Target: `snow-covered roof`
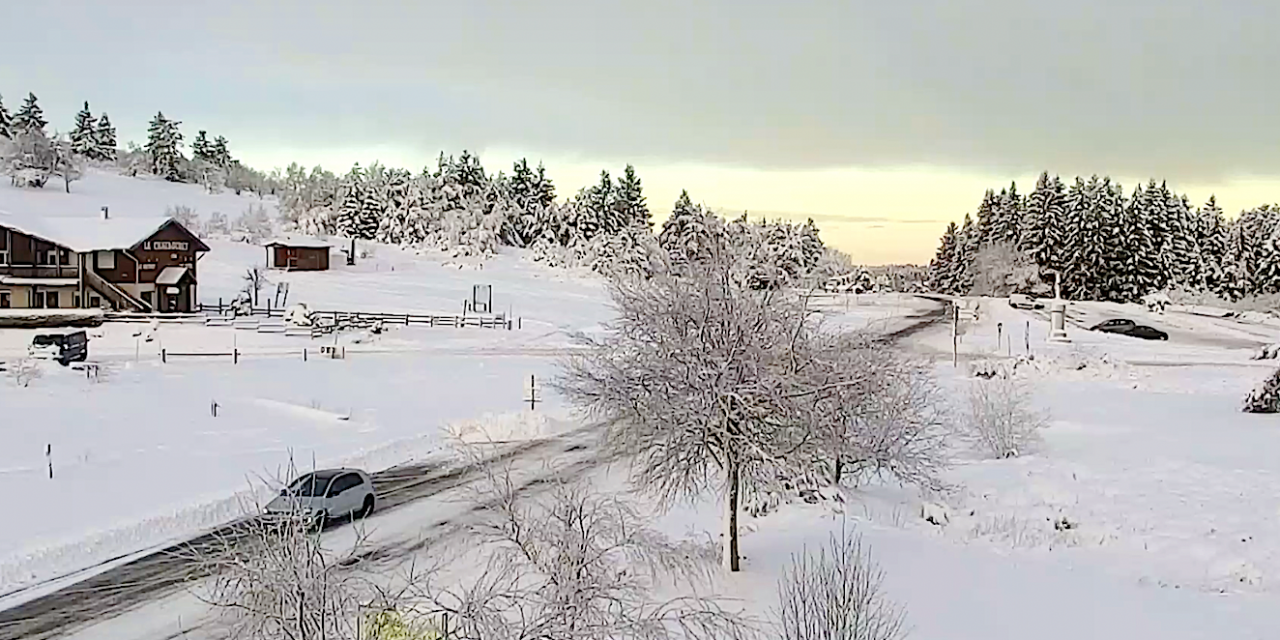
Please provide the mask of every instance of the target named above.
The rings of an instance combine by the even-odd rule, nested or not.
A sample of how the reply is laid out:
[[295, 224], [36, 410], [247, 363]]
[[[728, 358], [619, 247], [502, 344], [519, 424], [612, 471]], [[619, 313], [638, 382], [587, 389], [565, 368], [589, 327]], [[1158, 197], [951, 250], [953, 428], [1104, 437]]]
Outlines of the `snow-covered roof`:
[[0, 225], [59, 245], [78, 253], [103, 250], [130, 249], [149, 238], [172, 220], [168, 217], [125, 217], [104, 219], [99, 217], [38, 217], [20, 215], [0, 210]]
[[0, 276], [0, 285], [23, 286], [46, 286], [50, 287], [69, 286], [76, 286], [80, 282], [75, 278], [33, 278], [6, 276]]
[[334, 245], [327, 241], [315, 238], [303, 237], [283, 237], [269, 240], [262, 245], [268, 247], [277, 245], [282, 246], [305, 248], [330, 248]]
[[187, 267], [180, 267], [170, 266], [162, 270], [158, 275], [156, 280], [156, 284], [166, 286], [177, 285], [188, 271]]

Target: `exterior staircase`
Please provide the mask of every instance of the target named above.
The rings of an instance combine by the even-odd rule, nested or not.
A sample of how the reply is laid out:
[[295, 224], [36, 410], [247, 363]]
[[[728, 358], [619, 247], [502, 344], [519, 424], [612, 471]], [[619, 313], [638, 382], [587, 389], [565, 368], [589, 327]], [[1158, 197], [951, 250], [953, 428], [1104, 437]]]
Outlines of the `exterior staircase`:
[[106, 298], [118, 311], [132, 311], [146, 313], [153, 313], [153, 306], [131, 295], [119, 287], [103, 278], [90, 267], [83, 270], [85, 284]]

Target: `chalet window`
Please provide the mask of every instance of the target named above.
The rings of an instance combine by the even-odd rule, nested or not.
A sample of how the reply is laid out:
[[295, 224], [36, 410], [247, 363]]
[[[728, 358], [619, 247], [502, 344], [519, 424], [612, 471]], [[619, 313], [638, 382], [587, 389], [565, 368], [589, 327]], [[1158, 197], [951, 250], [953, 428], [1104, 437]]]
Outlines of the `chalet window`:
[[114, 270], [115, 268], [115, 255], [114, 251], [97, 251], [97, 269]]
[[102, 306], [100, 297], [91, 295], [89, 298], [89, 308], [98, 308]]
[[48, 291], [44, 293], [45, 297], [45, 308], [51, 309], [55, 309], [59, 308], [60, 301], [59, 300], [59, 295], [57, 291]]
[[0, 291], [0, 309], [6, 309], [11, 308], [11, 295], [9, 291]]
[[39, 257], [40, 261], [39, 266], [58, 266], [58, 249], [50, 249], [40, 253]]

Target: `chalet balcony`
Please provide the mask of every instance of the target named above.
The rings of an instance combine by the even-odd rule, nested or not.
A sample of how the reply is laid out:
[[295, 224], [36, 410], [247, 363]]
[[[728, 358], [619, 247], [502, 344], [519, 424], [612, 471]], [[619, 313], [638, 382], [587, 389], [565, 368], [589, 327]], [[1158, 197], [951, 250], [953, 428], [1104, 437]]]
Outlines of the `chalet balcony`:
[[22, 266], [0, 265], [0, 275], [16, 278], [78, 278], [78, 268], [74, 265], [66, 265], [58, 267], [50, 266]]

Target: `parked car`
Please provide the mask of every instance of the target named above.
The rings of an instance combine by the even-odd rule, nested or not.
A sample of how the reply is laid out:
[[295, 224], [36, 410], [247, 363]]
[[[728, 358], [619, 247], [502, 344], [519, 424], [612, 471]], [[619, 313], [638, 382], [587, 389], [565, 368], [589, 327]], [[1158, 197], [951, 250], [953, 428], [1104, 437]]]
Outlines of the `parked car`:
[[1114, 318], [1095, 324], [1089, 330], [1112, 333], [1124, 333], [1133, 328], [1136, 324], [1133, 320], [1122, 318]]
[[1016, 293], [1010, 295], [1008, 302], [1011, 307], [1018, 309], [1024, 309], [1028, 310], [1043, 309], [1046, 305], [1029, 295]]
[[1161, 330], [1145, 325], [1138, 325], [1133, 320], [1122, 318], [1114, 318], [1094, 325], [1090, 330], [1130, 336], [1150, 340], [1168, 340], [1168, 334]]
[[371, 478], [363, 470], [340, 468], [309, 472], [297, 478], [281, 491], [279, 495], [267, 504], [265, 509], [268, 514], [279, 515], [301, 515], [321, 525], [330, 520], [347, 517], [364, 518], [374, 511], [376, 503], [376, 496]]
[[53, 360], [64, 366], [74, 361], [86, 361], [88, 354], [88, 336], [82, 328], [71, 330], [46, 330], [34, 336], [28, 348], [28, 356], [35, 359]]
[[1168, 340], [1169, 336], [1166, 332], [1146, 325], [1136, 325], [1122, 334], [1148, 340]]

